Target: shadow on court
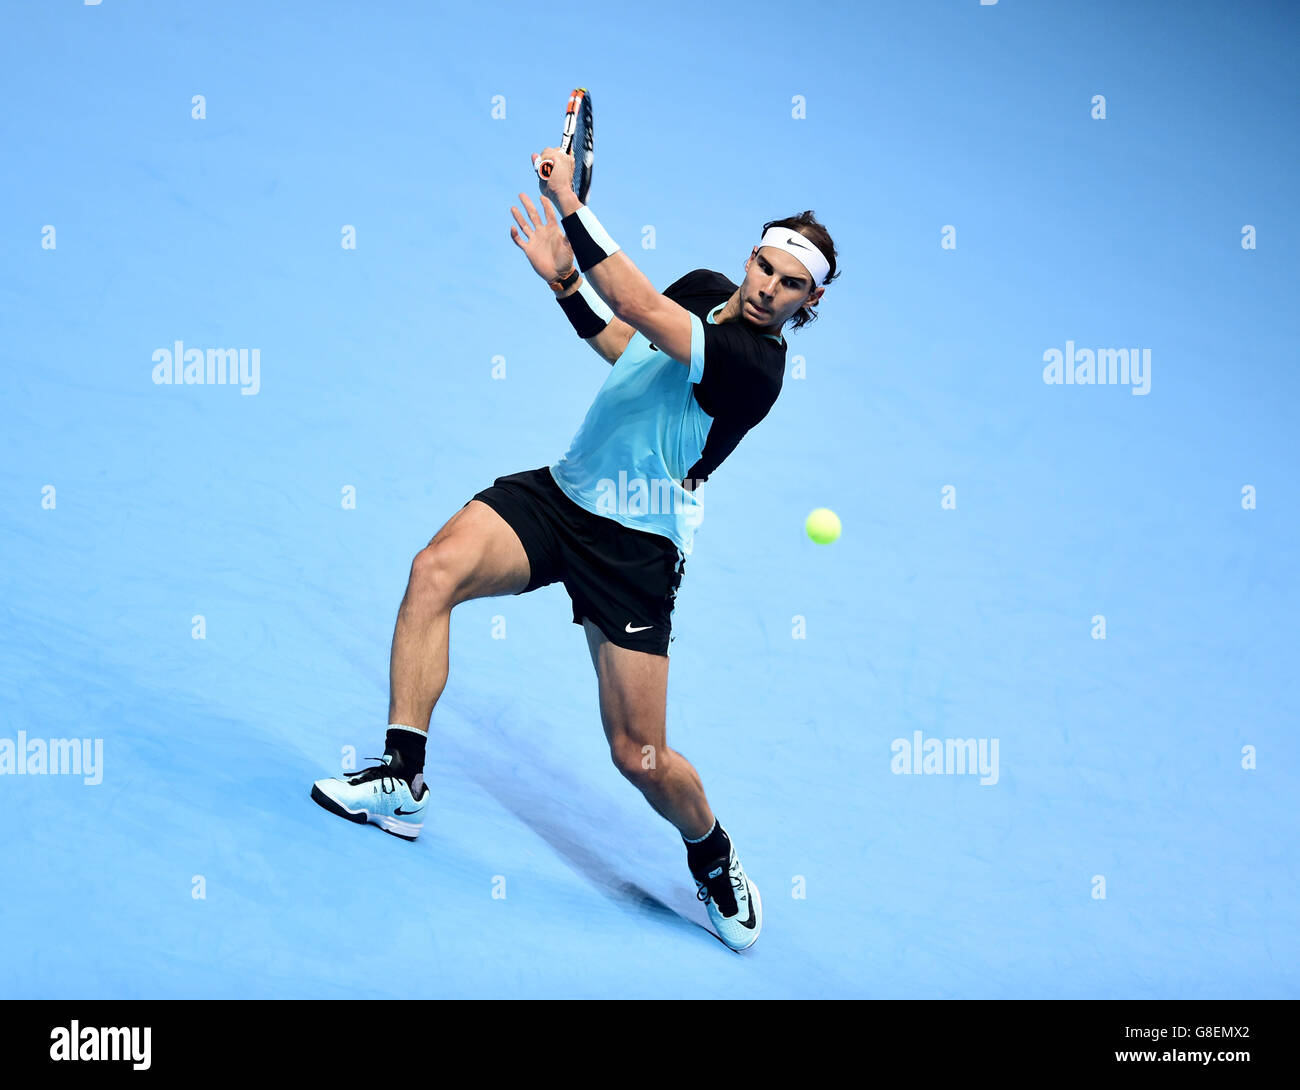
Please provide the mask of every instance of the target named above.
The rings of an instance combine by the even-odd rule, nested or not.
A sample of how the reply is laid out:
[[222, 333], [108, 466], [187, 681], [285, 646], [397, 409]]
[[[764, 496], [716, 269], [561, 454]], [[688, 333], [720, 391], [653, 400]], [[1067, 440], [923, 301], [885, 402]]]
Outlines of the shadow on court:
[[[688, 877], [684, 846], [678, 859], [672, 849], [681, 839], [674, 828], [652, 811], [610, 764], [608, 775], [630, 793], [628, 803], [618, 803], [568, 768], [520, 737], [526, 730], [522, 719], [507, 727], [501, 717], [442, 738], [444, 756], [454, 760], [461, 772], [543, 840], [568, 866], [612, 902], [637, 909], [665, 923], [708, 929], [706, 913], [694, 890], [672, 877], [675, 868]], [[646, 807], [646, 820], [629, 820], [629, 807]]]

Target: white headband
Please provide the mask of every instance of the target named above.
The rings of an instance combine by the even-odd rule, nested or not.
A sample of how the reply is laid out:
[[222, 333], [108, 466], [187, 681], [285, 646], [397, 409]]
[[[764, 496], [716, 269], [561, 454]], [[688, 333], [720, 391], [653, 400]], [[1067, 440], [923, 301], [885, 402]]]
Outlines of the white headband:
[[773, 226], [765, 232], [758, 246], [768, 246], [787, 252], [800, 261], [812, 277], [815, 287], [820, 287], [830, 271], [830, 265], [819, 248], [801, 234], [793, 229]]

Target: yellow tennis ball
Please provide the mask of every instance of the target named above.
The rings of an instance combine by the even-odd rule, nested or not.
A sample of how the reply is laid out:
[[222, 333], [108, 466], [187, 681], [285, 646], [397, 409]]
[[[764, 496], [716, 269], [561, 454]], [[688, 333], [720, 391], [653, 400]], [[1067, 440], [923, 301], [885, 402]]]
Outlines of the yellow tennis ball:
[[827, 508], [819, 508], [814, 510], [808, 515], [805, 525], [806, 532], [811, 540], [818, 544], [831, 544], [840, 537], [842, 527], [839, 517], [831, 510]]

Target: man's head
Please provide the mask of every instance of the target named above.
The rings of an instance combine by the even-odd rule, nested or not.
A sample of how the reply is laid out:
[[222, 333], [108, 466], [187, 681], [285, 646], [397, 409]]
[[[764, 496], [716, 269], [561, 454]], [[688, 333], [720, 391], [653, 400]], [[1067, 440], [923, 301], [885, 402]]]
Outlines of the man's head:
[[[799, 236], [788, 248], [782, 249], [772, 245], [756, 245], [744, 265], [746, 275], [740, 289], [742, 319], [769, 332], [779, 332], [787, 320], [793, 318], [793, 328], [798, 329], [816, 317], [814, 308], [824, 292], [825, 286], [837, 276], [835, 248], [825, 227], [818, 222], [810, 209], [796, 216], [765, 223], [763, 230], [764, 237], [771, 228], [785, 229]], [[824, 259], [830, 269], [819, 287], [815, 284], [813, 272], [792, 251], [800, 251], [806, 241], [815, 246], [817, 255]], [[808, 263], [820, 266], [815, 257]]]

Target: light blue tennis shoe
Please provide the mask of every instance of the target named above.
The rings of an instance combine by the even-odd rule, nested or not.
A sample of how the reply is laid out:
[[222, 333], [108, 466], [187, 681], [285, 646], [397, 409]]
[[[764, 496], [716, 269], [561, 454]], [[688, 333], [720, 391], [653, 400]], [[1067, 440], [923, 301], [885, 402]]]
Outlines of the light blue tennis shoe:
[[429, 792], [422, 773], [418, 773], [409, 783], [401, 774], [400, 762], [390, 753], [381, 758], [366, 758], [381, 762], [354, 775], [327, 778], [316, 781], [311, 789], [311, 798], [328, 811], [355, 823], [373, 823], [392, 835], [411, 841], [418, 837], [422, 827]]
[[711, 922], [722, 941], [734, 951], [744, 951], [756, 942], [762, 929], [762, 904], [757, 886], [746, 875], [732, 842], [727, 857], [720, 857], [702, 869], [695, 877], [698, 899], [704, 902]]

